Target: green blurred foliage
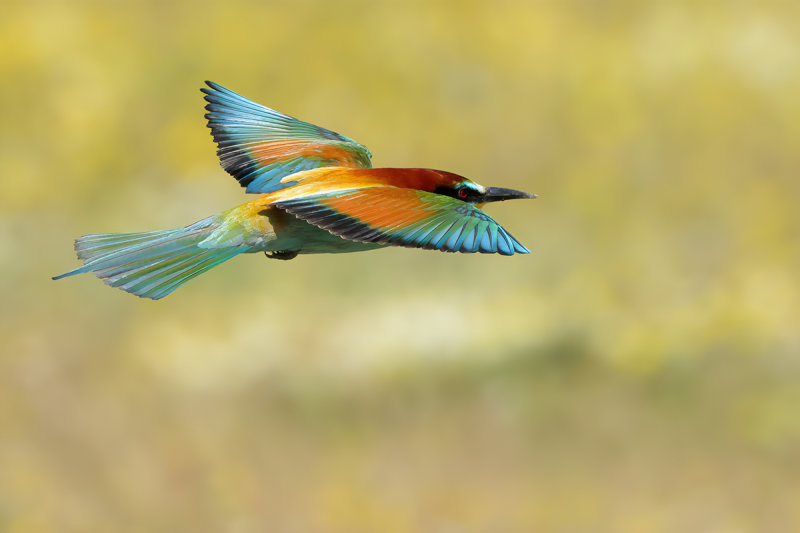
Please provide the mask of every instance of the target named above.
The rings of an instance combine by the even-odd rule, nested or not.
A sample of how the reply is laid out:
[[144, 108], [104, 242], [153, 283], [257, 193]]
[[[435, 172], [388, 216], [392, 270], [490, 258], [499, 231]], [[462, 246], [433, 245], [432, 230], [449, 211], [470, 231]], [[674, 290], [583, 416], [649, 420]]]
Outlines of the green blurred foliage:
[[[800, 214], [800, 4], [785, 2], [484, 1], [410, 2], [53, 3], [10, 1], [0, 21], [0, 263], [0, 530], [11, 532], [133, 531], [328, 532], [494, 531], [734, 532], [800, 530], [800, 333]], [[74, 267], [70, 241], [82, 233], [158, 229], [186, 224], [248, 200], [219, 166], [204, 122], [199, 85], [210, 78], [269, 106], [351, 136], [373, 149], [375, 166], [425, 166], [455, 171], [485, 184], [539, 192], [536, 202], [510, 202], [487, 209], [535, 253], [516, 257], [461, 256], [400, 249], [345, 256], [302, 257], [285, 264], [247, 256], [220, 267], [160, 302], [138, 300], [86, 276], [54, 283], [48, 277]]]

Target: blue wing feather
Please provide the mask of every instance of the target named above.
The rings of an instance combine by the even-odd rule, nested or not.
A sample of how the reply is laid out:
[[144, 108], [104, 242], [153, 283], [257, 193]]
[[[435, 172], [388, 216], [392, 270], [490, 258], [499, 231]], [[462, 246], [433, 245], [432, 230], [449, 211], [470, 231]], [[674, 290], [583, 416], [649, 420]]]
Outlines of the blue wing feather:
[[[391, 187], [370, 187], [362, 189], [323, 194], [275, 202], [274, 206], [343, 238], [359, 242], [369, 242], [454, 252], [473, 253], [477, 252], [510, 255], [530, 252], [490, 217], [474, 206], [453, 198], [417, 190]], [[413, 197], [418, 199], [416, 211], [408, 210], [408, 223], [403, 223], [404, 210], [400, 209], [391, 216], [381, 214], [375, 217], [376, 222], [372, 224], [359, 218], [360, 213], [371, 213], [374, 206], [380, 213], [380, 206], [405, 205], [401, 200]], [[339, 200], [347, 200], [356, 206], [352, 212], [344, 212], [333, 206], [351, 205]], [[381, 227], [380, 220], [392, 220], [391, 226]], [[420, 210], [429, 211], [428, 215], [420, 219]]]
[[208, 88], [200, 89], [205, 95], [208, 126], [218, 147], [217, 155], [223, 168], [238, 180], [248, 193], [268, 193], [293, 185], [295, 181], [280, 182], [284, 177], [302, 171], [325, 166], [350, 166], [369, 168], [371, 155], [368, 149], [355, 141], [337, 133], [291, 117], [256, 103], [218, 84], [207, 81]]

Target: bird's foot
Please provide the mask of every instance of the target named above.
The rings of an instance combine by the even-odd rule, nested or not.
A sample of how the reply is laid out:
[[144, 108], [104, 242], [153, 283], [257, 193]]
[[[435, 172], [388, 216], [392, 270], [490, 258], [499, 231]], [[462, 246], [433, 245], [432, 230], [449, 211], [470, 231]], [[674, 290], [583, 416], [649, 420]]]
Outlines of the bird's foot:
[[266, 257], [271, 259], [286, 260], [290, 260], [294, 258], [298, 255], [298, 251], [282, 250], [283, 251], [264, 252]]

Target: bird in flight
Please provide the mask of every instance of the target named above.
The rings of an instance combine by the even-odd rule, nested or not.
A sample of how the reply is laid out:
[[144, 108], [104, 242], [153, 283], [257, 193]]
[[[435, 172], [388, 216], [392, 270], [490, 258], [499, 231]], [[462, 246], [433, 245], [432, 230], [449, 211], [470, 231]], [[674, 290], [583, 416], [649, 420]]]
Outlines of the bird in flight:
[[194, 277], [239, 254], [264, 252], [268, 258], [288, 260], [300, 254], [359, 252], [392, 245], [452, 252], [513, 254], [530, 252], [480, 208], [484, 203], [537, 196], [506, 188], [484, 187], [464, 177], [445, 171], [417, 168], [371, 168], [371, 152], [358, 142], [339, 134], [269, 109], [208, 80], [204, 93], [207, 124], [217, 145], [221, 166], [251, 193], [262, 195], [255, 200], [181, 228], [138, 233], [86, 234], [75, 241], [77, 256], [85, 265], [52, 279], [91, 272], [109, 285], [144, 298], [161, 299]]

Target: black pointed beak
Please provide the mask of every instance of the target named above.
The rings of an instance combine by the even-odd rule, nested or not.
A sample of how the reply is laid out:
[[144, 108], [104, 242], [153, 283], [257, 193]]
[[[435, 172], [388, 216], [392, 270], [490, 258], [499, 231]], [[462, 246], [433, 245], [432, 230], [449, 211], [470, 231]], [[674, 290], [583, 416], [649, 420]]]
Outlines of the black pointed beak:
[[483, 196], [483, 202], [491, 202], [515, 199], [532, 199], [537, 198], [537, 195], [511, 189], [492, 187], [488, 187]]

